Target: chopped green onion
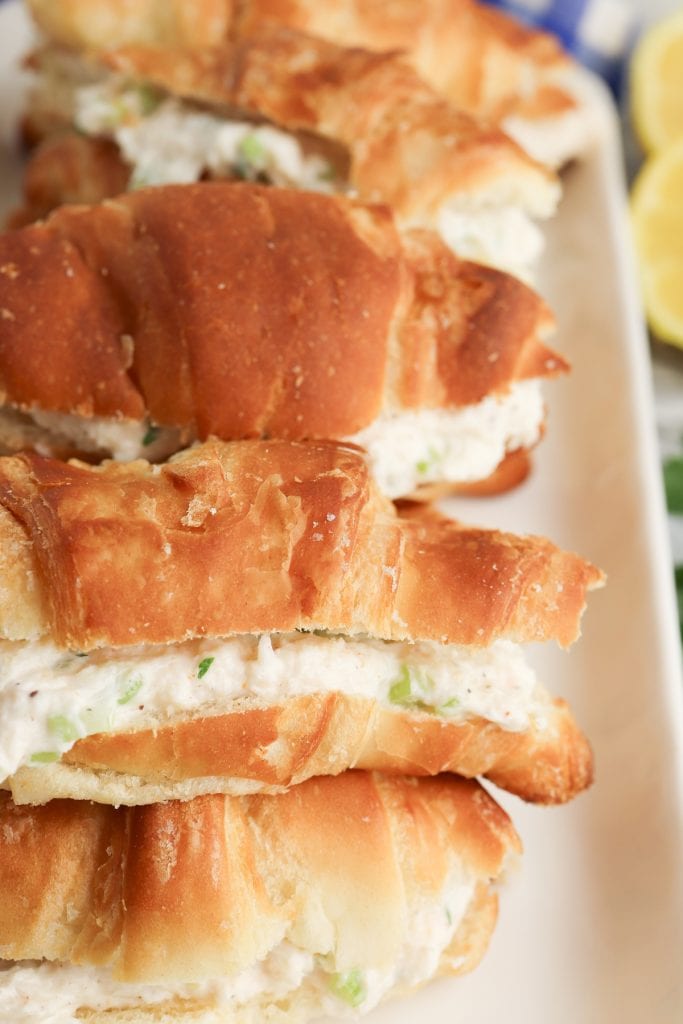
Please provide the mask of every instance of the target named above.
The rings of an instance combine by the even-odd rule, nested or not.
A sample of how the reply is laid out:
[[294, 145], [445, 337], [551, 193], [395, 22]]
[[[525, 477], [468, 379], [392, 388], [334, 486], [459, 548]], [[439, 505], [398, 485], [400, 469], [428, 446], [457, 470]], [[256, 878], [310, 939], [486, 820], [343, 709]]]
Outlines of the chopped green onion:
[[197, 673], [197, 677], [200, 679], [204, 677], [209, 670], [213, 663], [215, 659], [214, 657], [207, 657], [202, 660], [199, 664]]
[[389, 698], [392, 703], [403, 704], [407, 704], [411, 703], [412, 697], [412, 687], [410, 671], [407, 665], [403, 663], [399, 676], [389, 689]]
[[237, 162], [231, 166], [231, 175], [234, 180], [241, 181], [246, 181], [250, 180], [250, 176], [247, 170], [247, 164]]
[[244, 137], [238, 145], [238, 151], [240, 156], [248, 163], [254, 165], [261, 165], [265, 162], [266, 152], [262, 143], [255, 135], [251, 134]]
[[330, 975], [328, 981], [329, 987], [335, 996], [354, 1008], [360, 1006], [366, 998], [366, 985], [362, 972], [357, 967], [349, 971]]
[[335, 180], [337, 176], [336, 170], [333, 164], [329, 162], [326, 162], [319, 172], [318, 177], [319, 181], [331, 182]]
[[438, 450], [431, 445], [428, 449], [428, 455], [426, 459], [421, 460], [416, 463], [416, 469], [422, 476], [433, 470], [440, 461], [441, 461], [442, 457]]
[[145, 83], [135, 87], [135, 92], [137, 93], [140, 109], [143, 116], [149, 116], [159, 106], [162, 101], [162, 96], [160, 92], [150, 84]]
[[63, 742], [68, 743], [76, 741], [80, 737], [80, 732], [77, 727], [71, 720], [64, 716], [60, 715], [48, 717], [47, 723], [48, 731], [53, 735]]
[[58, 752], [50, 751], [43, 751], [32, 754], [30, 758], [31, 762], [40, 763], [50, 763], [55, 762], [60, 759], [60, 754]]
[[451, 913], [447, 905], [444, 909], [446, 918], [449, 925], [452, 925], [453, 922]]
[[109, 117], [106, 118], [106, 126], [111, 129], [115, 128], [124, 123], [128, 116], [128, 107], [123, 97], [119, 97], [111, 102]]
[[136, 168], [133, 172], [128, 182], [127, 189], [132, 191], [147, 187], [154, 184], [153, 177], [146, 173]]
[[437, 707], [429, 698], [433, 696], [434, 681], [424, 669], [403, 663], [399, 675], [390, 686], [388, 696], [390, 701], [395, 704], [424, 711], [435, 714], [442, 714], [446, 716], [453, 714], [460, 705], [460, 699], [454, 696]]
[[439, 706], [435, 710], [440, 714], [447, 716], [457, 711], [460, 706], [461, 702], [458, 697], [453, 697], [448, 700]]
[[389, 698], [391, 702], [406, 706], [415, 707], [425, 710], [434, 710], [424, 700], [433, 684], [431, 678], [422, 670], [404, 663], [401, 667], [401, 671], [398, 677], [389, 689]]
[[161, 431], [161, 427], [150, 424], [142, 440], [142, 446], [149, 446], [157, 440]]
[[136, 677], [129, 682], [126, 688], [118, 699], [116, 704], [125, 705], [138, 693], [144, 683], [140, 677]]

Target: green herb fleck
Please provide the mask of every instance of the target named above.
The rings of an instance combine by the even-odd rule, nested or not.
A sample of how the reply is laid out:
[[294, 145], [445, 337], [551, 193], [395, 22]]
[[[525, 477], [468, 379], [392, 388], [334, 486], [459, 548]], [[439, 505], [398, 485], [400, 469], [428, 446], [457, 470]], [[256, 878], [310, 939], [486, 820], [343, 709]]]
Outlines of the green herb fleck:
[[441, 705], [436, 709], [439, 713], [447, 716], [457, 710], [462, 702], [456, 697], [452, 697]]
[[683, 457], [670, 458], [665, 462], [663, 468], [666, 497], [668, 509], [672, 513], [683, 513]]
[[389, 698], [391, 702], [405, 706], [431, 711], [435, 710], [424, 699], [433, 685], [432, 679], [421, 669], [404, 663], [401, 667], [400, 674], [390, 688], [389, 693]]
[[406, 707], [420, 710], [434, 714], [442, 714], [446, 716], [453, 713], [460, 704], [460, 700], [454, 696], [439, 706], [433, 703], [434, 681], [428, 673], [422, 668], [403, 663], [399, 674], [389, 688], [389, 700], [393, 703]]
[[389, 698], [392, 703], [403, 704], [411, 704], [412, 694], [411, 677], [409, 667], [403, 663], [399, 676], [389, 689]]
[[75, 657], [79, 658], [83, 658], [88, 656], [88, 652], [74, 651], [69, 652]]
[[366, 998], [366, 985], [362, 972], [357, 967], [349, 971], [330, 975], [328, 981], [329, 987], [335, 996], [354, 1008], [360, 1006]]
[[249, 134], [242, 139], [238, 146], [238, 152], [241, 158], [248, 163], [257, 166], [263, 165], [266, 157], [266, 152], [262, 143], [254, 134]]
[[453, 922], [451, 913], [448, 907], [447, 906], [444, 908], [446, 917], [448, 925], [452, 925]]
[[32, 754], [31, 758], [31, 762], [40, 763], [50, 763], [55, 762], [60, 759], [60, 754], [58, 752], [50, 751], [43, 751]]
[[442, 457], [437, 449], [431, 446], [428, 449], [427, 458], [419, 461], [416, 464], [416, 469], [421, 475], [425, 475], [433, 470], [441, 460]]
[[202, 660], [199, 664], [197, 673], [197, 677], [200, 679], [204, 677], [211, 667], [215, 659], [214, 657], [207, 657]]
[[131, 191], [137, 190], [154, 184], [153, 177], [139, 169], [135, 169], [131, 175], [128, 182], [127, 189]]
[[147, 116], [154, 112], [162, 101], [162, 94], [150, 84], [142, 84], [135, 87], [142, 116]]
[[47, 723], [48, 731], [54, 736], [63, 742], [68, 743], [76, 741], [79, 737], [80, 733], [77, 727], [71, 720], [64, 716], [60, 715], [48, 717]]
[[250, 175], [248, 172], [246, 164], [239, 162], [231, 166], [230, 174], [233, 180], [242, 181], [246, 181], [250, 180]]
[[118, 699], [116, 704], [125, 705], [138, 693], [144, 683], [140, 677], [133, 678], [135, 679], [130, 680], [126, 688]]
[[114, 129], [127, 120], [129, 114], [128, 107], [123, 97], [118, 97], [112, 101], [108, 115], [104, 120], [106, 128]]
[[333, 164], [327, 161], [318, 174], [318, 180], [326, 182], [331, 182], [335, 180], [337, 176], [336, 170]]
[[142, 446], [148, 446], [154, 443], [158, 439], [161, 429], [159, 426], [150, 424], [142, 440]]

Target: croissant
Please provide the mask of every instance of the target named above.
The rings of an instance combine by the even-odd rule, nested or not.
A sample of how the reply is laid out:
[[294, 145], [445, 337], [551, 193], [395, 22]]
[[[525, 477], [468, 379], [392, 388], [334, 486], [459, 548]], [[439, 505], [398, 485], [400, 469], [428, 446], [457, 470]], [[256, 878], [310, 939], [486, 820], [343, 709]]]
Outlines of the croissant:
[[426, 774], [450, 771], [488, 777], [531, 801], [565, 801], [591, 783], [591, 750], [564, 702], [550, 698], [525, 663], [517, 644], [554, 638], [566, 645], [575, 638], [587, 591], [603, 579], [593, 566], [543, 540], [468, 528], [405, 508], [402, 515], [375, 489], [359, 451], [329, 444], [211, 442], [181, 454], [166, 464], [64, 464], [28, 454], [0, 460], [1, 571], [0, 614], [3, 701], [0, 773], [18, 800], [40, 801], [58, 795], [123, 803], [278, 787], [354, 766]]
[[46, 0], [29, 0], [29, 6], [38, 24], [53, 41], [76, 50], [97, 50], [130, 45], [201, 48], [223, 46], [228, 40], [255, 36], [276, 25], [310, 33], [338, 44], [378, 51], [404, 51], [422, 77], [464, 111], [491, 120], [500, 121], [546, 162], [556, 166], [582, 150], [592, 130], [577, 68], [552, 36], [518, 24], [511, 17], [472, 0], [399, 0], [389, 6], [379, 0], [342, 0], [332, 5], [305, 0], [247, 0], [237, 6], [224, 0], [205, 0], [201, 7], [189, 0], [176, 0], [172, 3], [150, 0], [122, 5], [111, 0], [74, 0], [56, 5]]
[[5, 407], [0, 413], [0, 440], [10, 449], [32, 447], [59, 455], [91, 452], [129, 458], [142, 454], [161, 457], [195, 439], [263, 437], [348, 439], [367, 448], [382, 488], [392, 496], [415, 492], [422, 484], [484, 481], [509, 454], [533, 447], [541, 435], [545, 413], [538, 379], [568, 369], [564, 360], [544, 344], [554, 320], [542, 300], [513, 276], [459, 260], [428, 230], [398, 233], [387, 210], [344, 199], [244, 184], [206, 183], [142, 190], [96, 207], [59, 209], [46, 223], [0, 235], [0, 389]]
[[[104, 138], [115, 141], [129, 170], [131, 185], [189, 182], [204, 177], [239, 177], [332, 193], [351, 192], [362, 200], [389, 203], [403, 226], [434, 226], [459, 255], [481, 260], [528, 277], [543, 240], [532, 219], [552, 214], [560, 192], [556, 179], [535, 163], [501, 131], [457, 110], [430, 88], [397, 55], [346, 49], [290, 30], [274, 28], [249, 40], [210, 49], [131, 48], [81, 59], [49, 49], [34, 56], [33, 63], [41, 73], [29, 107], [26, 126], [33, 137], [59, 132], [35, 158], [28, 174], [25, 220], [51, 197], [86, 199], [97, 181], [96, 199], [116, 194], [106, 190], [120, 175], [121, 157], [96, 147]], [[92, 153], [82, 158], [89, 145], [62, 133], [70, 123], [91, 140]], [[54, 197], [55, 183], [61, 179], [69, 192]], [[68, 175], [55, 175], [54, 165], [67, 163]], [[82, 174], [80, 189], [75, 189], [75, 173]]]
[[517, 857], [521, 845], [507, 816], [477, 784], [453, 777], [423, 780], [350, 772], [338, 777], [312, 780], [277, 796], [210, 797], [129, 810], [58, 800], [44, 807], [18, 807], [0, 793], [0, 948], [7, 964], [0, 974], [0, 1001], [15, 1022], [40, 1021], [41, 1002], [62, 1010], [64, 1022], [83, 1018], [100, 1021], [133, 1019], [138, 1022], [194, 1019], [195, 1012], [206, 1022], [302, 1021], [324, 1013], [367, 1012], [383, 999], [415, 989], [439, 974], [456, 974], [472, 969], [482, 956], [495, 923], [497, 900], [492, 884]]
[[[578, 64], [570, 58], [553, 35], [520, 24], [512, 17], [475, 0], [400, 0], [389, 7], [380, 0], [347, 0], [331, 5], [308, 0], [250, 0], [240, 5], [232, 32], [241, 36], [257, 33], [272, 25], [285, 25], [349, 46], [361, 46], [373, 51], [403, 50], [420, 76], [464, 111], [499, 124], [535, 158], [547, 165], [556, 168], [585, 152], [597, 132], [585, 79]], [[177, 17], [182, 17], [183, 2], [176, 5]]]

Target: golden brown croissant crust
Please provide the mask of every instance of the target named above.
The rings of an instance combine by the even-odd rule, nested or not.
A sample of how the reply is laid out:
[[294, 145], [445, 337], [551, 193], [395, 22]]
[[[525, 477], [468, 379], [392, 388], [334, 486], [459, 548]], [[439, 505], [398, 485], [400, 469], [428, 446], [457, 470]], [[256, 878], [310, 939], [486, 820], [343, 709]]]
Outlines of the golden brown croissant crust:
[[223, 715], [188, 719], [154, 729], [94, 735], [78, 741], [57, 766], [24, 768], [3, 783], [18, 803], [40, 803], [59, 796], [114, 804], [141, 805], [168, 799], [185, 799], [211, 792], [244, 793], [246, 784], [268, 791], [299, 783], [315, 775], [334, 775], [351, 767], [420, 776], [451, 772], [468, 777], [483, 775], [527, 801], [550, 804], [568, 801], [592, 783], [592, 752], [564, 700], [548, 700], [542, 726], [533, 722], [525, 732], [511, 732], [479, 717], [459, 722], [412, 709], [388, 708], [366, 698], [333, 692], [291, 697], [273, 705], [253, 700], [236, 701], [234, 710]]
[[14, 229], [23, 227], [42, 219], [59, 206], [69, 204], [94, 204], [124, 192], [129, 184], [130, 169], [123, 161], [115, 143], [102, 139], [96, 139], [70, 132], [61, 132], [55, 136], [47, 138], [30, 154], [25, 165], [22, 187], [24, 198], [22, 207], [11, 214], [6, 223], [7, 228]]
[[0, 236], [0, 391], [9, 405], [92, 416], [123, 417], [185, 428], [195, 437], [347, 437], [371, 423], [381, 411], [465, 405], [504, 391], [516, 380], [560, 373], [567, 364], [541, 341], [553, 320], [543, 301], [516, 279], [489, 268], [460, 262], [434, 233], [419, 230], [399, 236], [386, 209], [308, 193], [225, 183], [207, 183], [191, 186], [166, 186], [134, 193], [96, 207], [59, 209], [47, 222]]
[[117, 809], [82, 802], [54, 801], [43, 807], [18, 807], [0, 793], [0, 949], [7, 960], [43, 959], [112, 967], [116, 979], [139, 982], [197, 981], [238, 972], [263, 957], [285, 937], [312, 953], [332, 953], [339, 971], [394, 962], [406, 940], [406, 910], [422, 903], [438, 903], [454, 870], [466, 881], [487, 885], [519, 849], [519, 841], [507, 816], [478, 784], [450, 776], [424, 780], [351, 772], [338, 777], [313, 779], [278, 796], [204, 797], [189, 802]]
[[170, 643], [193, 637], [319, 628], [350, 634], [365, 633], [385, 639], [426, 639], [484, 646], [500, 635], [527, 642], [555, 637], [563, 646], [575, 640], [587, 590], [602, 581], [599, 571], [576, 555], [560, 551], [550, 542], [411, 517], [398, 518], [392, 504], [378, 494], [359, 449], [329, 443], [247, 442], [228, 444], [214, 441], [187, 451], [159, 468], [140, 461], [126, 465], [107, 463], [100, 467], [63, 463], [28, 454], [0, 459], [0, 502], [7, 511], [0, 519], [4, 572], [17, 588], [0, 592], [3, 634], [17, 638], [49, 632], [57, 643], [78, 650], [143, 643]]
[[573, 98], [554, 80], [569, 62], [567, 56], [554, 36], [523, 25], [508, 15], [473, 0], [399, 0], [389, 6], [381, 0], [343, 0], [330, 6], [313, 0], [247, 0], [238, 6], [238, 18], [232, 33], [251, 36], [271, 25], [285, 25], [349, 46], [361, 46], [374, 51], [396, 50], [405, 52], [421, 76], [465, 111], [496, 121], [512, 114], [524, 117], [549, 117], [575, 106]]
[[37, 22], [56, 42], [78, 49], [99, 49], [130, 45], [210, 47], [223, 45], [229, 38], [252, 36], [267, 26], [283, 25], [302, 30], [347, 46], [361, 46], [371, 50], [406, 50], [419, 73], [460, 107], [480, 116], [498, 118], [514, 113], [524, 116], [548, 116], [566, 109], [573, 104], [566, 92], [552, 83], [552, 76], [568, 62], [556, 40], [546, 34], [521, 26], [509, 17], [471, 0], [397, 0], [388, 5], [382, 0], [338, 0], [333, 4], [322, 4], [314, 0], [200, 0], [127, 0], [64, 0], [58, 5], [49, 0], [29, 0], [29, 6]]

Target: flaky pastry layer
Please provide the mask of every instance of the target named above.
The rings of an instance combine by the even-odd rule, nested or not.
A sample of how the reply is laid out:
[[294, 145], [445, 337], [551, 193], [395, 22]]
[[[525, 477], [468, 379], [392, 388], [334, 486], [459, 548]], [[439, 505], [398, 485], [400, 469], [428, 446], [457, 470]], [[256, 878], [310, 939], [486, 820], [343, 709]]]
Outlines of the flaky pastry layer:
[[593, 781], [593, 760], [589, 744], [564, 701], [547, 698], [543, 719], [523, 731], [510, 731], [482, 718], [451, 720], [414, 709], [389, 708], [369, 699], [336, 692], [293, 697], [279, 703], [243, 700], [228, 714], [191, 718], [154, 729], [97, 734], [77, 741], [57, 764], [22, 768], [3, 783], [18, 803], [42, 803], [58, 797], [127, 805], [142, 805], [169, 799], [188, 799], [207, 793], [275, 792], [317, 775], [334, 775], [351, 768], [421, 776], [452, 772], [468, 777], [481, 775], [530, 802], [553, 804], [572, 799]]
[[55, 5], [48, 0], [29, 0], [29, 6], [40, 27], [56, 42], [78, 49], [99, 49], [125, 45], [144, 45], [208, 47], [220, 45], [230, 38], [253, 35], [267, 26], [285, 25], [350, 46], [362, 46], [372, 50], [407, 50], [420, 73], [462, 108], [481, 116], [498, 119], [513, 113], [532, 118], [561, 112], [572, 106], [572, 98], [554, 79], [569, 63], [558, 42], [548, 35], [522, 26], [509, 17], [473, 0], [402, 0], [389, 6], [381, 0], [347, 0], [325, 5], [309, 0], [244, 0], [236, 6], [226, 0], [202, 0], [201, 6], [191, 0], [144, 0], [122, 4], [111, 0], [72, 0]]
[[601, 572], [578, 556], [559, 550], [547, 540], [472, 529], [407, 513], [402, 516], [376, 491], [359, 450], [329, 443], [243, 442], [228, 444], [214, 441], [187, 451], [159, 468], [142, 461], [96, 467], [54, 461], [30, 454], [0, 459], [2, 566], [6, 587], [0, 594], [0, 630], [10, 640], [49, 634], [58, 645], [78, 650], [146, 643], [176, 643], [192, 637], [316, 629], [388, 639], [428, 640], [484, 646], [499, 636], [524, 642], [554, 638], [565, 646], [575, 640], [587, 590], [602, 582]]

